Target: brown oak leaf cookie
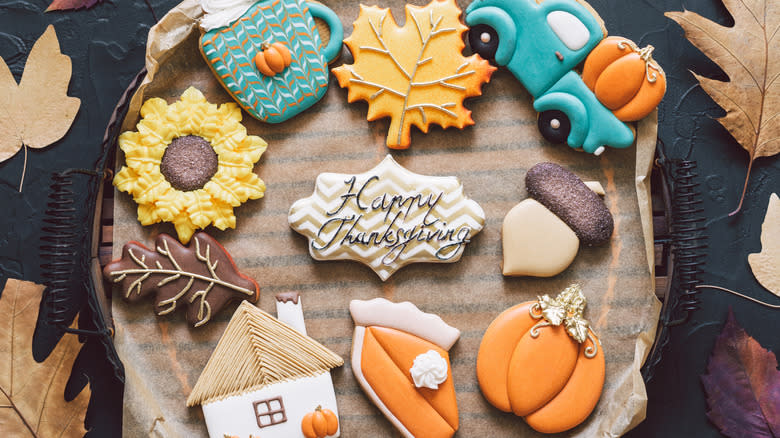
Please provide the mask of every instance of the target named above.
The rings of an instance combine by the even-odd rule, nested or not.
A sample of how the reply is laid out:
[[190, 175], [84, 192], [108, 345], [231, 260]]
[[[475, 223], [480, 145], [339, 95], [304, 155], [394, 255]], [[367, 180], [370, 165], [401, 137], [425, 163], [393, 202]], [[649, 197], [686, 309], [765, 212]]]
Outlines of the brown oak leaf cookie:
[[239, 272], [233, 260], [221, 244], [204, 232], [197, 232], [188, 246], [181, 245], [176, 238], [166, 234], [158, 235], [153, 251], [133, 240], [124, 246], [121, 258], [104, 267], [104, 275], [110, 282], [119, 283], [124, 299], [130, 302], [140, 301], [149, 294], [156, 293], [156, 311], [159, 316], [174, 312], [180, 302], [187, 306], [187, 321], [197, 327], [203, 325], [226, 304], [235, 299], [245, 299], [255, 303], [259, 297], [259, 287], [255, 281]]

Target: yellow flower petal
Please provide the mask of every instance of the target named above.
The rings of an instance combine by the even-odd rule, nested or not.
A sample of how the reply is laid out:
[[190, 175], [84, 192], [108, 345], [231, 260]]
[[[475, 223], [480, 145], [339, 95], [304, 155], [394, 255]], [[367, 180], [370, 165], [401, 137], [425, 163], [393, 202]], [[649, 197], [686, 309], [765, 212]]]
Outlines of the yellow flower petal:
[[197, 228], [192, 224], [186, 216], [174, 221], [174, 225], [177, 232], [178, 237], [181, 242], [185, 244], [189, 243], [192, 236]]
[[141, 224], [145, 226], [160, 222], [161, 221], [153, 205], [147, 204], [139, 204], [138, 206], [137, 213], [138, 219]]
[[180, 101], [191, 104], [204, 103], [208, 103], [205, 97], [201, 91], [191, 85], [189, 88], [184, 91], [180, 98]]
[[187, 209], [189, 201], [188, 197], [182, 192], [178, 190], [171, 189], [153, 203], [158, 212], [158, 214], [162, 221], [168, 222], [172, 222], [176, 216], [181, 215]]
[[236, 225], [236, 218], [233, 212], [233, 208], [226, 204], [220, 204], [215, 206], [213, 223], [216, 228], [223, 230], [229, 228], [233, 229]]
[[168, 110], [168, 106], [165, 100], [161, 98], [151, 98], [146, 101], [142, 106], [140, 113], [142, 118], [154, 117], [155, 116], [162, 118], [164, 118]]
[[204, 190], [198, 190], [190, 192], [193, 195], [187, 208], [187, 212], [190, 220], [194, 225], [200, 228], [204, 228], [211, 223], [213, 216], [214, 203], [212, 198], [209, 193]]
[[208, 192], [215, 198], [232, 206], [238, 206], [249, 199], [258, 199], [263, 197], [266, 188], [264, 182], [252, 172], [244, 178], [237, 178], [233, 177], [226, 172], [219, 172], [203, 187]]

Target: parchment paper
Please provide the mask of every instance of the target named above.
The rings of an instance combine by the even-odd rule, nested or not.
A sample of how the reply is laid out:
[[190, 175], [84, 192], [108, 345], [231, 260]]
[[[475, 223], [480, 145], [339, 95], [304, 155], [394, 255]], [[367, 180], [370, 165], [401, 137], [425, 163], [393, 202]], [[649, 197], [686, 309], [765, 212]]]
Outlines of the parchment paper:
[[[347, 365], [332, 372], [339, 405], [342, 437], [391, 437], [399, 435], [368, 400], [353, 377], [349, 362], [353, 325], [348, 310], [349, 300], [383, 297], [396, 301], [410, 300], [425, 311], [435, 313], [463, 332], [450, 353], [460, 415], [459, 437], [530, 437], [538, 435], [519, 418], [496, 410], [483, 399], [476, 380], [475, 363], [480, 340], [489, 323], [504, 309], [546, 293], [554, 295], [571, 283], [579, 281], [588, 300], [586, 314], [603, 343], [607, 364], [605, 387], [599, 404], [585, 423], [562, 436], [619, 436], [645, 419], [646, 393], [639, 369], [652, 344], [660, 307], [653, 293], [653, 251], [649, 177], [656, 136], [655, 115], [638, 124], [638, 146], [623, 150], [608, 149], [601, 158], [574, 151], [564, 145], [548, 145], [537, 132], [531, 97], [510, 73], [500, 69], [483, 89], [483, 96], [466, 101], [477, 124], [462, 131], [433, 127], [428, 135], [413, 131], [411, 150], [389, 152], [384, 143], [389, 121], [366, 122], [366, 104], [348, 104], [346, 95], [333, 78], [324, 100], [292, 120], [278, 125], [265, 125], [243, 114], [249, 133], [263, 137], [270, 145], [255, 170], [267, 184], [266, 197], [237, 208], [237, 229], [224, 232], [208, 229], [232, 254], [239, 268], [261, 285], [260, 307], [274, 314], [274, 294], [285, 291], [300, 291], [309, 335], [345, 358]], [[322, 172], [361, 173], [373, 167], [388, 153], [413, 172], [432, 175], [455, 175], [463, 181], [466, 195], [481, 204], [487, 215], [486, 228], [467, 246], [460, 262], [453, 264], [416, 264], [403, 268], [384, 283], [368, 268], [355, 262], [316, 262], [308, 255], [306, 239], [289, 228], [286, 217], [291, 203], [312, 193], [316, 176]], [[127, 373], [123, 426], [125, 436], [196, 437], [207, 436], [200, 408], [185, 408], [185, 401], [210, 355], [236, 305], [226, 307], [207, 325], [196, 330], [188, 326], [181, 311], [164, 317], [155, 316], [153, 299], [133, 305], [114, 299], [115, 341]], [[500, 229], [504, 215], [527, 195], [523, 182], [526, 170], [540, 161], [553, 161], [569, 168], [585, 180], [601, 181], [607, 191], [605, 202], [615, 217], [615, 230], [611, 243], [599, 248], [581, 248], [573, 264], [563, 273], [551, 279], [503, 278], [500, 270], [501, 252]], [[142, 102], [149, 97], [162, 97], [173, 103], [190, 84], [198, 87], [213, 104], [232, 101], [212, 75], [197, 49], [199, 6], [195, 0], [187, 0], [167, 14], [150, 32], [147, 54], [148, 78], [134, 97], [123, 128], [134, 129]], [[136, 220], [136, 204], [125, 193], [117, 193], [114, 214], [114, 256], [119, 257], [123, 243], [133, 239], [150, 245], [160, 231], [176, 235], [170, 223], [142, 228]], [[323, 1], [340, 16], [348, 36], [359, 9], [358, 1]], [[386, 0], [398, 21], [403, 22], [403, 1]], [[346, 48], [342, 60], [352, 60]]]

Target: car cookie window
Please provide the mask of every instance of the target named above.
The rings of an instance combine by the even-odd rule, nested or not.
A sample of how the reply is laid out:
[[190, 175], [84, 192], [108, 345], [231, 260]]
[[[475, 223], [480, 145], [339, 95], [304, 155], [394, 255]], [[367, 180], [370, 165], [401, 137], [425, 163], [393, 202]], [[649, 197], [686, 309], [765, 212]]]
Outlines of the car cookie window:
[[571, 13], [564, 11], [552, 11], [547, 16], [547, 22], [550, 27], [567, 48], [573, 51], [577, 51], [585, 46], [589, 40], [590, 34], [584, 23]]

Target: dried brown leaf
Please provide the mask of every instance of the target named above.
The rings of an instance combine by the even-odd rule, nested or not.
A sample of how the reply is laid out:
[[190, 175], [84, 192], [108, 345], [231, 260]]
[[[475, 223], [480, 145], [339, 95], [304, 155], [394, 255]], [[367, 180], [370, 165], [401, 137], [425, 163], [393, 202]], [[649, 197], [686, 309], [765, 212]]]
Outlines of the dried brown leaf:
[[780, 429], [780, 373], [777, 369], [777, 358], [773, 353], [762, 346], [740, 326], [730, 308], [726, 323], [713, 348], [707, 367], [707, 373], [701, 376], [708, 407], [707, 416], [723, 435], [732, 438], [776, 438]]
[[780, 3], [776, 0], [724, 0], [724, 4], [735, 20], [734, 27], [721, 26], [693, 12], [668, 12], [664, 14], [681, 25], [691, 43], [720, 66], [729, 77], [729, 82], [718, 81], [694, 74], [704, 90], [726, 111], [727, 116], [717, 119], [749, 154], [750, 160], [740, 204], [732, 214], [740, 210], [754, 160], [761, 157], [768, 157], [780, 153]]
[[0, 59], [0, 163], [14, 156], [22, 147], [43, 148], [50, 145], [63, 137], [70, 128], [80, 106], [80, 99], [68, 96], [67, 91], [71, 79], [72, 69], [70, 58], [60, 52], [60, 46], [53, 26], [49, 25], [45, 32], [35, 43], [28, 57], [20, 83], [17, 84], [4, 60]]
[[770, 197], [765, 218], [762, 227], [762, 232], [761, 237], [762, 249], [760, 253], [756, 253], [748, 255], [748, 260], [754, 275], [761, 285], [777, 296], [780, 296], [780, 199], [775, 192]]
[[73, 10], [88, 9], [101, 2], [100, 0], [54, 0], [44, 12], [58, 11]]
[[65, 335], [44, 363], [37, 363], [32, 356], [32, 337], [36, 325], [38, 310], [44, 286], [11, 278], [7, 283], [0, 298], [0, 352], [0, 430], [3, 436], [22, 437], [81, 437], [85, 434], [84, 421], [91, 392], [88, 386], [71, 402], [65, 402], [64, 391], [74, 362], [81, 346], [77, 336]]

